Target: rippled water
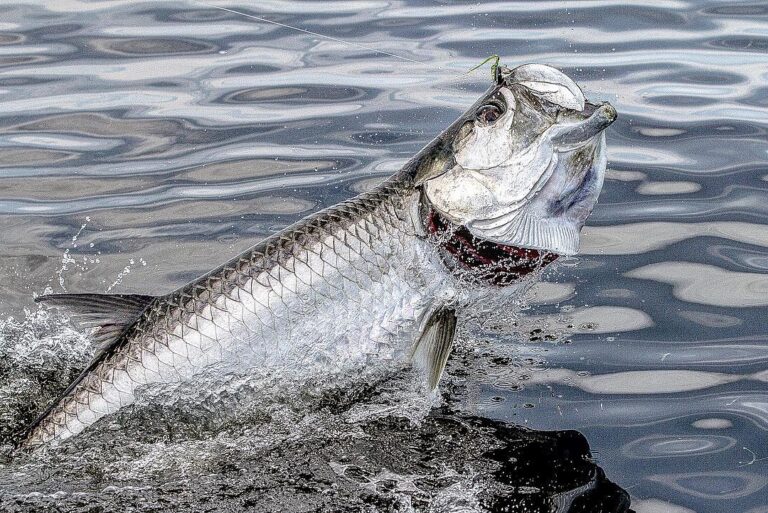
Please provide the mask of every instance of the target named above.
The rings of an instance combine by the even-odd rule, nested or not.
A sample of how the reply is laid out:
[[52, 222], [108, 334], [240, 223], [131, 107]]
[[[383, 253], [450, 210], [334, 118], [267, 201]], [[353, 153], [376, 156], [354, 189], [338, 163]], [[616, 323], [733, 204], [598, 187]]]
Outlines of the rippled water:
[[[317, 509], [466, 511], [502, 507], [524, 482], [556, 496], [561, 488], [527, 478], [553, 470], [505, 470], [497, 465], [521, 456], [528, 442], [586, 452], [584, 438], [606, 477], [628, 492], [636, 512], [766, 512], [768, 501], [768, 393], [766, 307], [768, 303], [768, 120], [768, 8], [762, 1], [526, 1], [486, 3], [368, 1], [220, 3], [259, 16], [385, 50], [419, 62], [405, 61], [188, 2], [58, 0], [0, 4], [0, 305], [5, 320], [0, 327], [3, 440], [72, 379], [90, 356], [88, 343], [58, 318], [36, 311], [31, 298], [41, 291], [165, 293], [301, 217], [368, 188], [392, 172], [464, 110], [489, 85], [487, 71], [462, 74], [490, 54], [499, 53], [508, 66], [539, 61], [559, 67], [575, 79], [591, 99], [612, 101], [621, 115], [608, 132], [609, 170], [603, 193], [583, 237], [582, 255], [548, 272], [514, 326], [479, 328], [466, 335], [449, 367], [442, 406], [387, 380], [372, 390], [341, 384], [332, 397], [271, 398], [261, 418], [240, 388], [224, 381], [209, 390], [181, 390], [196, 399], [183, 406], [166, 399], [179, 391], [165, 391], [99, 425], [103, 435], [84, 436], [48, 458], [0, 462], [0, 500], [6, 509], [78, 511], [99, 505], [107, 510], [188, 508]], [[575, 463], [539, 448], [559, 472]], [[518, 430], [515, 425], [558, 433]], [[482, 452], [495, 443], [496, 457]], [[563, 490], [584, 484], [575, 478]], [[360, 443], [361, 433], [377, 443]], [[309, 476], [292, 476], [300, 466]]]

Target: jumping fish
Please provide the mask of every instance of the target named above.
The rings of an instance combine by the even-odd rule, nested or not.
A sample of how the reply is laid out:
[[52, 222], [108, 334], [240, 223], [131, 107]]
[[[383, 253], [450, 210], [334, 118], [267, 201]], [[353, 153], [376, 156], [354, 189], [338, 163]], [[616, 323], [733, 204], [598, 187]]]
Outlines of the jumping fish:
[[565, 74], [547, 65], [528, 64], [513, 68], [497, 66], [493, 85], [460, 117], [405, 164], [401, 170], [374, 189], [302, 219], [194, 281], [167, 295], [48, 294], [36, 301], [70, 310], [72, 319], [94, 330], [92, 336], [102, 347], [87, 368], [20, 438], [20, 447], [42, 446], [76, 435], [102, 417], [134, 402], [138, 387], [193, 379], [215, 365], [257, 368], [288, 374], [292, 371], [313, 375], [360, 371], [374, 359], [422, 367], [428, 388], [436, 388], [451, 349], [461, 306], [474, 291], [501, 290], [562, 256], [577, 253], [580, 229], [596, 203], [603, 181], [606, 163], [604, 130], [616, 119], [616, 111], [609, 103], [588, 103], [579, 87]]

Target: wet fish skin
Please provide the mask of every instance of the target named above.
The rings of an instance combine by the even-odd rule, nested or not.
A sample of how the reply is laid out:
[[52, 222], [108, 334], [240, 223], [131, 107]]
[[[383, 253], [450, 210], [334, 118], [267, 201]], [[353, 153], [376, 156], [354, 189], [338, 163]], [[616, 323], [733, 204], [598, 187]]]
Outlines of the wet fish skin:
[[[398, 342], [411, 331], [434, 302], [437, 288], [449, 286], [450, 278], [430, 256], [418, 216], [418, 194], [412, 184], [392, 179], [375, 190], [317, 214], [272, 237], [215, 270], [169, 296], [155, 298], [114, 346], [95, 360], [64, 396], [30, 429], [21, 446], [32, 447], [67, 438], [78, 433], [102, 417], [132, 403], [138, 386], [187, 379], [207, 366], [232, 358], [270, 367], [301, 366], [303, 372], [311, 372], [312, 361], [333, 360], [338, 370], [364, 363], [367, 356], [402, 362], [410, 349]], [[306, 320], [322, 318], [335, 320], [332, 329], [341, 338], [319, 347], [310, 335], [319, 328]]]

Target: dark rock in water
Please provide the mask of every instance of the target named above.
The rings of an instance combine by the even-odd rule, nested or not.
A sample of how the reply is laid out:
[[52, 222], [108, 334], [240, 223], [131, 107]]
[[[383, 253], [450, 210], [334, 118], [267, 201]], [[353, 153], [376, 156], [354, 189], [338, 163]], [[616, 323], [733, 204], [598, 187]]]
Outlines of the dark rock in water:
[[[417, 427], [410, 427], [390, 418], [369, 424], [364, 431], [373, 438], [356, 445], [350, 460], [357, 458], [357, 466], [364, 469], [366, 461], [380, 462], [402, 475], [425, 474], [431, 476], [418, 482], [419, 487], [434, 491], [447, 486], [443, 478], [439, 477], [441, 469], [449, 468], [474, 476], [474, 486], [479, 491], [475, 499], [480, 509], [495, 512], [621, 512], [628, 511], [629, 497], [622, 489], [606, 479], [603, 471], [592, 462], [588, 444], [583, 436], [575, 431], [539, 432], [484, 418], [435, 410]], [[435, 503], [429, 509], [429, 499], [422, 502], [414, 495], [413, 507], [434, 510]], [[463, 511], [459, 504], [444, 504], [449, 511]]]
[[[352, 423], [337, 422], [335, 432], [324, 425], [316, 438], [297, 437], [260, 450], [244, 449], [236, 444], [222, 444], [213, 456], [209, 453], [204, 467], [186, 475], [166, 475], [158, 482], [116, 481], [113, 475], [106, 484], [99, 475], [68, 472], [69, 479], [56, 478], [56, 488], [37, 494], [18, 493], [0, 498], [0, 510], [9, 512], [48, 511], [54, 512], [133, 511], [363, 512], [387, 512], [414, 511], [447, 512], [483, 511], [498, 512], [573, 512], [608, 513], [629, 511], [629, 495], [609, 480], [592, 460], [586, 439], [576, 431], [541, 432], [453, 411], [446, 407], [434, 410], [418, 424], [394, 415]], [[46, 487], [43, 482], [32, 488]]]

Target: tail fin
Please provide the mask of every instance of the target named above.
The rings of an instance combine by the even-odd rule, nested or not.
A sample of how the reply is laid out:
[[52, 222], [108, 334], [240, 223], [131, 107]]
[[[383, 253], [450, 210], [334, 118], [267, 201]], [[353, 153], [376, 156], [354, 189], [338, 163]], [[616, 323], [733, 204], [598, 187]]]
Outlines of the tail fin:
[[139, 295], [68, 294], [53, 294], [36, 297], [35, 302], [67, 310], [71, 319], [84, 328], [96, 328], [91, 337], [99, 346], [95, 355], [90, 364], [48, 408], [18, 436], [17, 450], [29, 447], [29, 440], [35, 429], [56, 407], [61, 401], [71, 393], [82, 380], [125, 340], [121, 335], [129, 329], [156, 298], [155, 296]]

